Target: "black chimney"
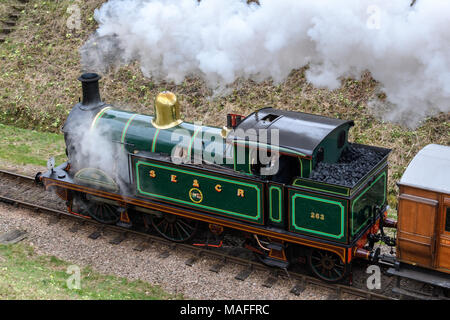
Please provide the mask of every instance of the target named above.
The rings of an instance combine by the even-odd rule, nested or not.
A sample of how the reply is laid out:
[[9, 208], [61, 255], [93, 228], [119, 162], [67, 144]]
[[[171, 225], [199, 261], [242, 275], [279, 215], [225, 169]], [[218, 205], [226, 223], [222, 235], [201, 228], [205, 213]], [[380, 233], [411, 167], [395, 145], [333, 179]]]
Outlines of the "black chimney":
[[83, 92], [82, 105], [87, 106], [91, 106], [89, 105], [95, 106], [102, 102], [101, 101], [99, 89], [99, 84], [98, 82], [102, 77], [95, 73], [84, 73], [77, 79], [82, 82], [82, 90]]

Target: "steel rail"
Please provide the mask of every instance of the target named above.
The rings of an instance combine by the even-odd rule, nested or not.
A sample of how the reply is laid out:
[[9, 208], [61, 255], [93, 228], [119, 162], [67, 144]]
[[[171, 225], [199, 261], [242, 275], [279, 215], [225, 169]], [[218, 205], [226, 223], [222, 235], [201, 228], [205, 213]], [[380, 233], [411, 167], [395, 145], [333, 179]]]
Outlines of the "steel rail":
[[17, 173], [4, 170], [0, 169], [0, 178], [3, 175], [9, 176], [15, 178], [20, 178], [24, 180], [29, 180], [34, 181], [34, 178], [29, 176], [24, 175]]

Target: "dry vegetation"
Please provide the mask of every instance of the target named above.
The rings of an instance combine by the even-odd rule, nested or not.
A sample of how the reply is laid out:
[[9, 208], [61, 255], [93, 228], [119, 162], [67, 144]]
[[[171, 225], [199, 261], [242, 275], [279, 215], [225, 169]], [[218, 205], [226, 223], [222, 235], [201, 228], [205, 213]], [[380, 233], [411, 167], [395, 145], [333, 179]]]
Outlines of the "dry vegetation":
[[[304, 69], [293, 71], [284, 83], [275, 85], [269, 81], [257, 84], [251, 81], [236, 81], [230, 94], [223, 97], [211, 98], [209, 91], [199, 79], [188, 79], [181, 85], [166, 83], [154, 84], [151, 79], [144, 79], [136, 64], [104, 75], [101, 85], [103, 99], [135, 111], [153, 113], [152, 103], [156, 94], [165, 88], [178, 94], [182, 101], [184, 116], [187, 121], [202, 120], [204, 124], [221, 125], [225, 122], [227, 112], [249, 113], [265, 105], [270, 105], [279, 108], [320, 114], [328, 116], [356, 120], [350, 139], [355, 142], [392, 148], [390, 159], [390, 204], [395, 205], [395, 183], [400, 177], [409, 161], [424, 146], [429, 143], [450, 144], [450, 114], [444, 114], [428, 119], [416, 130], [409, 130], [398, 125], [383, 122], [375, 118], [367, 107], [367, 102], [377, 94], [377, 83], [366, 73], [359, 80], [343, 79], [341, 88], [333, 91], [314, 88], [305, 80]], [[57, 132], [74, 103], [78, 101], [80, 89], [77, 79], [80, 72], [78, 49], [96, 28], [93, 11], [105, 1], [99, 0], [78, 1], [82, 10], [82, 31], [72, 32], [66, 27], [68, 6], [76, 2], [67, 0], [51, 1], [41, 1], [31, 0], [27, 5], [18, 24], [18, 30], [10, 35], [6, 43], [0, 44], [0, 122], [22, 127]], [[15, 2], [11, 0], [3, 0], [0, 4]]]
[[5, 3], [3, 2], [5, 1], [0, 1], [0, 15], [2, 16], [6, 14], [4, 13], [6, 13], [8, 9], [8, 5]]

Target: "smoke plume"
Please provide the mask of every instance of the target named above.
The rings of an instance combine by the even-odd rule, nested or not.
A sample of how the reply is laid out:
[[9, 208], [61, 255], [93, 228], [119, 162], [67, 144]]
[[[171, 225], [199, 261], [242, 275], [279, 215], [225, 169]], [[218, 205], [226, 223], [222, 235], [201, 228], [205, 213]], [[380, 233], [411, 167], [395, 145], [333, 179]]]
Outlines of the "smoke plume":
[[387, 96], [386, 101], [373, 101], [370, 105], [378, 111], [382, 110], [383, 117], [388, 120], [398, 121], [413, 127], [426, 116], [450, 111], [450, 33], [448, 27], [450, 12], [450, 0], [419, 0], [411, 7], [411, 0], [259, 0], [260, 5], [240, 0], [124, 0], [110, 0], [95, 12], [95, 18], [99, 24], [99, 28], [81, 49], [82, 63], [85, 70], [101, 72], [135, 61], [139, 62], [143, 74], [156, 80], [169, 80], [179, 84], [187, 76], [200, 76], [212, 89], [223, 88], [239, 78], [261, 81], [270, 78], [277, 82], [283, 81], [292, 70], [309, 65], [306, 76], [314, 86], [335, 89], [340, 86], [342, 77], [359, 78], [367, 69], [380, 84], [380, 88]]
[[70, 160], [72, 169], [75, 173], [84, 168], [95, 168], [103, 171], [115, 181], [119, 187], [119, 192], [124, 192], [129, 181], [127, 159], [127, 154], [123, 144], [113, 140], [112, 131], [107, 125], [94, 128], [90, 127], [91, 123], [86, 121], [84, 117], [70, 119], [65, 125], [66, 141], [68, 148], [68, 156]]

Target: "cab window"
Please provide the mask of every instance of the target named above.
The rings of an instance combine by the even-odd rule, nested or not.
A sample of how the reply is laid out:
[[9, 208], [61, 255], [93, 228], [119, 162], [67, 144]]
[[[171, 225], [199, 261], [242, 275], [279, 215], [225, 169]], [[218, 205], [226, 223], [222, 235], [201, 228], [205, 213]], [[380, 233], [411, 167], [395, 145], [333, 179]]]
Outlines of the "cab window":
[[298, 164], [298, 159], [292, 156], [282, 155], [278, 153], [267, 151], [265, 157], [267, 157], [265, 163], [261, 163], [258, 154], [258, 149], [251, 147], [249, 155], [249, 171], [253, 174], [257, 175], [262, 176], [266, 179], [281, 183], [290, 184], [294, 178], [300, 174], [300, 170]]
[[346, 132], [347, 131], [343, 130], [339, 133], [337, 145], [338, 148], [342, 148], [345, 144], [346, 138]]
[[298, 160], [296, 157], [284, 155], [280, 155], [278, 160], [279, 162], [277, 166], [277, 170], [276, 174], [272, 176], [272, 180], [276, 182], [287, 184], [291, 184], [295, 177], [300, 175], [300, 169], [298, 165]]
[[[278, 161], [278, 154], [267, 150], [263, 150], [264, 154], [265, 155], [259, 154], [260, 150], [255, 148], [251, 148], [249, 152], [249, 170], [253, 175], [269, 176], [269, 177], [277, 173], [278, 167], [277, 169]], [[264, 156], [264, 161], [259, 157]]]
[[322, 162], [324, 159], [324, 150], [322, 147], [318, 149], [317, 155], [316, 157], [317, 163], [320, 162]]

